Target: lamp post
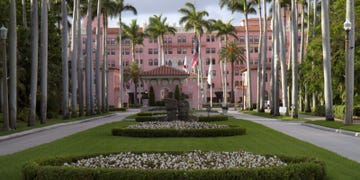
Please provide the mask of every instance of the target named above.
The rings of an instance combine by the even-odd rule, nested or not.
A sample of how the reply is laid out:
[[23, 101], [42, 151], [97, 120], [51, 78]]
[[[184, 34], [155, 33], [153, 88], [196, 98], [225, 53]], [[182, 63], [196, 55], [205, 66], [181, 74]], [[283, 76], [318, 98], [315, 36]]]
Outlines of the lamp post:
[[351, 21], [350, 23], [349, 19], [346, 19], [345, 23], [344, 21], [344, 30], [346, 31], [345, 42], [345, 89], [346, 98], [345, 101], [345, 109], [344, 124], [347, 125], [351, 125], [353, 120], [352, 121], [353, 111], [353, 97], [354, 89], [352, 81], [353, 81], [353, 78], [351, 78], [352, 74], [350, 71], [351, 71], [351, 64], [350, 66], [351, 60], [349, 54], [350, 49], [349, 48], [349, 34], [351, 30], [352, 26]]
[[3, 25], [0, 29], [0, 34], [3, 52], [2, 53], [2, 63], [3, 61], [2, 67], [3, 73], [2, 71], [3, 79], [3, 92], [2, 97], [3, 95], [3, 127], [5, 130], [9, 130], [9, 112], [8, 101], [8, 97], [7, 74], [7, 68], [6, 49], [7, 30], [8, 31]]

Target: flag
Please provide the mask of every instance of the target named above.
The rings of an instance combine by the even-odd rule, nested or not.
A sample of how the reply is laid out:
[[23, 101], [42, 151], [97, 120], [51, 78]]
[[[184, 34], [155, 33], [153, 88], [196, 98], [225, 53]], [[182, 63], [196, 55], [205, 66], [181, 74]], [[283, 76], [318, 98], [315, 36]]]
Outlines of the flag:
[[193, 51], [192, 66], [193, 70], [198, 63], [198, 57], [199, 53], [198, 50], [199, 46], [198, 45], [198, 41], [196, 36], [195, 34], [193, 41]]
[[207, 81], [209, 85], [212, 85], [212, 62], [210, 61], [209, 69], [208, 70], [208, 74]]
[[187, 57], [185, 55], [184, 61], [183, 68], [185, 72], [188, 72]]

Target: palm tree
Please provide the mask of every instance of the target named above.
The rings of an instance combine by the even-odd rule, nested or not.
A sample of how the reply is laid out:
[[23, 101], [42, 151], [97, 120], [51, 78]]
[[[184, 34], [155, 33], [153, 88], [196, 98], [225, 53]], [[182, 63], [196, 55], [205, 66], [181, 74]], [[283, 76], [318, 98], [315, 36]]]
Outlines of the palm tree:
[[78, 0], [77, 1], [76, 7], [77, 11], [77, 27], [80, 27], [78, 28], [77, 29], [77, 52], [77, 68], [78, 78], [78, 82], [79, 102], [79, 116], [83, 116], [84, 112], [84, 103], [83, 84], [83, 64], [82, 60], [83, 56], [82, 51], [82, 39], [81, 28], [80, 7], [80, 1]]
[[26, 4], [26, 0], [22, 0], [22, 19], [23, 25], [26, 29], [27, 27], [27, 17]]
[[68, 67], [68, 53], [67, 49], [68, 39], [68, 23], [67, 18], [68, 14], [67, 11], [66, 2], [64, 1], [62, 1], [61, 12], [62, 10], [62, 68], [63, 88], [63, 118], [66, 119], [69, 117], [68, 112], [68, 92], [69, 86]]
[[133, 61], [130, 65], [130, 66], [125, 69], [124, 74], [124, 81], [127, 81], [125, 82], [132, 80], [134, 84], [134, 102], [136, 105], [137, 101], [137, 85], [140, 79], [140, 75], [141, 69], [139, 68], [138, 61]]
[[16, 85], [17, 81], [17, 57], [16, 53], [17, 49], [17, 43], [16, 22], [16, 2], [15, 0], [11, 0], [10, 5], [10, 16], [9, 37], [9, 78], [10, 76], [9, 85], [9, 114], [10, 128], [12, 129], [16, 129], [17, 111], [17, 89]]
[[208, 12], [204, 11], [197, 11], [195, 5], [189, 2], [185, 3], [185, 8], [181, 8], [180, 7], [179, 12], [184, 15], [180, 18], [179, 23], [182, 24], [186, 23], [185, 24], [184, 28], [186, 31], [190, 30], [194, 30], [195, 41], [198, 42], [199, 64], [199, 69], [198, 78], [202, 77], [197, 81], [201, 83], [197, 85], [200, 87], [198, 89], [198, 109], [200, 106], [200, 92], [199, 90], [204, 88], [203, 78], [203, 65], [201, 55], [201, 38], [204, 33], [204, 30], [210, 30], [211, 26], [211, 21], [205, 20], [204, 17], [209, 15]]
[[243, 63], [245, 61], [244, 52], [245, 50], [241, 47], [238, 45], [237, 45], [235, 41], [234, 41], [227, 43], [225, 47], [223, 47], [220, 49], [219, 58], [222, 60], [229, 60], [231, 64], [231, 98], [232, 102], [234, 99], [234, 63], [237, 62]]
[[82, 28], [77, 26], [77, 18], [81, 18], [78, 16], [77, 10], [78, 12], [77, 6], [77, 2], [78, 4], [79, 0], [73, 0], [74, 5], [73, 6], [73, 14], [72, 27], [72, 31], [71, 36], [72, 34], [71, 47], [72, 56], [71, 63], [71, 86], [72, 90], [71, 105], [71, 115], [72, 117], [76, 117], [77, 115], [77, 107], [76, 109], [77, 103], [77, 58], [78, 52], [77, 54], [78, 49], [77, 44], [77, 38], [81, 38], [81, 36], [77, 36], [77, 28]]
[[47, 120], [47, 89], [48, 82], [47, 84], [48, 78], [48, 1], [46, 0], [42, 0], [41, 13], [41, 123], [45, 123]]
[[119, 107], [123, 107], [123, 103], [124, 99], [123, 89], [124, 84], [123, 77], [123, 73], [124, 69], [123, 68], [122, 49], [122, 12], [129, 11], [136, 15], [137, 15], [137, 11], [135, 7], [129, 4], [125, 4], [124, 1], [125, 0], [115, 0], [115, 11], [118, 13], [119, 19], [119, 60], [120, 73], [119, 80], [120, 97], [119, 100]]
[[245, 27], [246, 39], [245, 37], [246, 45], [246, 49], [247, 69], [247, 81], [248, 85], [247, 92], [247, 107], [248, 109], [252, 109], [252, 94], [251, 96], [252, 88], [251, 78], [250, 59], [250, 50], [248, 38], [249, 38], [248, 23], [248, 15], [251, 14], [255, 14], [256, 12], [257, 11], [253, 8], [254, 2], [255, 1], [241, 0], [237, 0], [239, 1], [233, 0], [220, 0], [220, 7], [222, 8], [226, 5], [230, 11], [231, 10], [233, 14], [236, 11], [243, 13], [245, 18]]
[[298, 116], [298, 67], [298, 36], [297, 9], [297, 4], [295, 0], [291, 0], [292, 9], [292, 28], [291, 37], [292, 61], [291, 60], [292, 66], [292, 97], [291, 114], [292, 118], [297, 118]]
[[162, 59], [161, 57], [160, 65], [164, 65], [165, 60], [164, 47], [165, 49], [164, 42], [164, 35], [166, 34], [170, 34], [175, 35], [176, 31], [176, 29], [175, 28], [168, 25], [166, 21], [167, 20], [166, 16], [165, 18], [162, 18], [162, 15], [159, 16], [155, 15], [154, 16], [149, 18], [149, 25], [146, 30], [146, 34], [149, 34], [151, 38], [153, 38], [154, 39], [159, 37], [159, 45], [161, 48], [161, 54], [160, 52]]
[[[225, 23], [220, 20], [216, 21], [214, 25], [214, 30], [218, 31], [217, 32], [216, 37], [218, 38], [222, 36], [224, 36], [225, 45], [227, 45], [229, 37], [230, 36], [231, 36], [235, 39], [239, 39], [237, 37], [236, 31], [237, 32], [234, 26], [232, 26], [232, 19]], [[227, 77], [226, 73], [224, 77], [222, 77], [223, 97], [225, 97], [224, 102], [224, 106], [227, 107], [227, 84], [226, 75]], [[226, 72], [227, 60], [225, 56], [223, 61], [220, 61], [220, 68], [221, 72]], [[234, 93], [232, 88], [231, 95], [231, 101], [234, 102]], [[221, 73], [221, 76], [223, 76], [223, 73]], [[223, 62], [224, 60], [224, 64]]]
[[92, 102], [93, 104], [92, 97], [93, 96], [92, 91], [92, 44], [92, 0], [88, 0], [87, 9], [87, 16], [86, 37], [86, 66], [85, 70], [86, 82], [85, 80], [86, 88], [86, 109], [87, 115], [91, 115], [93, 112], [92, 106], [93, 107]]
[[265, 83], [266, 73], [267, 55], [267, 28], [267, 11], [266, 2], [267, 1], [263, 0], [263, 9], [265, 9], [264, 13], [263, 30], [264, 31], [263, 38], [263, 43], [264, 43], [261, 50], [263, 55], [261, 58], [261, 63], [262, 67], [261, 68], [261, 84], [260, 86], [261, 88], [260, 93], [261, 91], [260, 104], [260, 112], [264, 112], [265, 106], [265, 89], [266, 84]]
[[[96, 93], [96, 99], [97, 109], [97, 113], [100, 113], [101, 111], [101, 105], [100, 90], [101, 92], [100, 85], [100, 40], [101, 42], [100, 35], [100, 29], [101, 11], [102, 10], [101, 5], [102, 5], [101, 0], [98, 0], [97, 7], [97, 19], [96, 38], [96, 65], [95, 75]], [[106, 41], [106, 39], [103, 40]]]
[[[255, 4], [256, 2], [258, 4], [259, 14], [259, 39], [258, 50], [259, 48], [258, 54], [257, 73], [257, 94], [256, 101], [257, 99], [256, 106], [257, 112], [260, 112], [261, 110], [261, 103], [260, 105], [261, 99], [261, 70], [262, 56], [266, 56], [266, 54], [263, 54], [262, 48], [263, 44], [263, 37], [262, 18], [262, 9], [261, 0], [255, 0]], [[266, 12], [266, 9], [265, 10]], [[265, 19], [264, 20], [265, 22]]]
[[330, 51], [330, 43], [329, 22], [329, 1], [327, 0], [322, 0], [321, 3], [321, 19], [322, 39], [323, 57], [324, 79], [324, 92], [325, 108], [325, 112], [326, 120], [328, 121], [332, 121], [334, 120], [333, 113], [333, 97], [331, 79], [331, 72]]
[[36, 97], [37, 91], [38, 61], [38, 41], [39, 37], [38, 32], [38, 4], [37, 0], [31, 0], [31, 75], [30, 96], [30, 112], [28, 126], [32, 126], [35, 124], [36, 116]]
[[123, 26], [122, 33], [123, 31], [123, 38], [129, 39], [130, 40], [132, 55], [132, 60], [134, 63], [135, 59], [135, 46], [138, 44], [143, 44], [144, 36], [144, 32], [140, 31], [140, 28], [135, 19], [133, 19], [130, 24], [129, 26], [125, 24], [121, 25]]
[[117, 14], [114, 7], [115, 7], [114, 2], [115, 1], [109, 0], [104, 0], [100, 2], [104, 3], [101, 5], [102, 9], [101, 10], [103, 17], [103, 57], [102, 76], [102, 94], [103, 112], [107, 112], [108, 110], [108, 77], [107, 57], [107, 45], [106, 41], [107, 37], [108, 17]]

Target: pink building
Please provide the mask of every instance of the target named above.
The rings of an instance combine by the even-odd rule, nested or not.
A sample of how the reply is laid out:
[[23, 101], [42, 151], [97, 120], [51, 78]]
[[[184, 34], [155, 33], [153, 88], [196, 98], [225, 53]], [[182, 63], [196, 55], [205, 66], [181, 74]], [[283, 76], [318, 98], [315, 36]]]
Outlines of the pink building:
[[[220, 66], [219, 68], [219, 50], [224, 44], [224, 37], [216, 38], [216, 32], [209, 34], [204, 34], [201, 38], [201, 54], [204, 78], [204, 88], [202, 93], [198, 93], [197, 79], [196, 74], [190, 73], [190, 76], [181, 83], [181, 91], [189, 96], [190, 103], [194, 108], [202, 105], [210, 100], [210, 94], [209, 87], [206, 81], [209, 65], [212, 62], [212, 72], [213, 76], [212, 81], [213, 103], [219, 102], [223, 102], [222, 92]], [[187, 63], [189, 72], [192, 72], [191, 65], [194, 32], [187, 32], [181, 27], [177, 27], [177, 33], [174, 35], [166, 35], [164, 40], [165, 52], [165, 65], [184, 71], [184, 64], [185, 58]], [[108, 93], [109, 97], [109, 105], [118, 106], [120, 93], [119, 82], [119, 45], [117, 41], [118, 33], [118, 28], [109, 28], [107, 31], [107, 37], [106, 41], [107, 47], [107, 55], [109, 71], [108, 81], [109, 81]], [[156, 39], [145, 38], [142, 45], [137, 45], [135, 51], [135, 58], [144, 72], [157, 68], [161, 65], [159, 54], [160, 50]], [[248, 20], [249, 29], [250, 59], [252, 78], [252, 103], [256, 103], [256, 84], [258, 59], [259, 27], [258, 18]], [[242, 64], [237, 63], [234, 72], [235, 101], [242, 103], [245, 98], [247, 85], [245, 81], [246, 71], [246, 63]], [[123, 65], [124, 69], [132, 63], [130, 41], [127, 39], [123, 39], [122, 46]], [[268, 28], [267, 59], [267, 77], [270, 77], [270, 65], [272, 53], [272, 32]], [[124, 87], [125, 101], [129, 103], [133, 103], [134, 87], [130, 82], [126, 82]], [[238, 38], [238, 43], [245, 48], [245, 26], [236, 26]], [[227, 66], [227, 72], [223, 72], [227, 75], [228, 97], [229, 98], [231, 89], [230, 78], [231, 69], [230, 62]], [[148, 91], [151, 83], [143, 81], [139, 84], [138, 93]], [[96, 37], [95, 33], [96, 25], [94, 20], [93, 25], [93, 61], [95, 62]], [[85, 49], [85, 41], [86, 35], [83, 29], [83, 49]], [[155, 96], [157, 100], [163, 98], [159, 91]], [[266, 83], [266, 91], [269, 92], [269, 80]], [[205, 96], [198, 98], [198, 94]], [[103, 59], [101, 55], [101, 64]], [[102, 37], [101, 41], [105, 41]]]

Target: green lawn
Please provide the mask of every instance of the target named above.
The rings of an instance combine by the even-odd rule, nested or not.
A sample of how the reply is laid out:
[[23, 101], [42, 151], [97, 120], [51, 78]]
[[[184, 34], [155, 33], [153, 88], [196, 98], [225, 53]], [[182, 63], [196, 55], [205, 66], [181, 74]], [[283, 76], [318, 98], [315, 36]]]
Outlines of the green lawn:
[[[65, 123], [82, 120], [100, 116], [108, 115], [112, 113], [110, 112], [108, 113], [104, 113], [99, 115], [85, 116], [75, 118], [63, 119], [59, 118], [53, 119], [48, 120], [45, 124], [41, 124], [39, 120], [37, 120], [34, 126], [29, 127], [27, 124], [27, 122], [21, 121], [17, 121], [16, 126], [16, 130], [4, 131], [6, 130], [0, 129], [0, 136], [2, 136], [20, 132], [32, 129], [39, 128], [52, 125], [61, 123]], [[0, 122], [2, 125], [2, 114], [0, 114]]]
[[348, 130], [351, 131], [360, 132], [360, 126], [359, 124], [355, 125], [350, 125], [346, 126], [342, 123], [344, 122], [338, 121], [331, 121], [320, 120], [316, 121], [311, 121], [307, 122], [309, 123], [322, 126], [338, 129]]
[[261, 154], [281, 154], [289, 156], [307, 156], [316, 157], [326, 162], [327, 172], [330, 179], [358, 179], [360, 176], [360, 164], [337, 155], [329, 151], [317, 147], [308, 143], [295, 139], [261, 125], [248, 121], [232, 119], [221, 123], [237, 125], [247, 128], [247, 135], [230, 137], [204, 138], [138, 138], [111, 136], [111, 129], [114, 127], [123, 127], [133, 123], [129, 121], [108, 124], [82, 132], [76, 134], [53, 142], [35, 147], [12, 155], [0, 156], [0, 179], [21, 179], [21, 167], [26, 161], [57, 156], [78, 155], [92, 153], [100, 153], [126, 151], [181, 151], [202, 150], [206, 151], [210, 150], [219, 151], [236, 151], [243, 150]]
[[307, 119], [301, 118], [293, 118], [289, 116], [279, 115], [281, 116], [275, 116], [269, 113], [262, 112], [250, 111], [240, 111], [244, 113], [253, 115], [262, 117], [269, 118], [277, 119], [285, 121], [292, 121], [296, 120], [307, 121]]

